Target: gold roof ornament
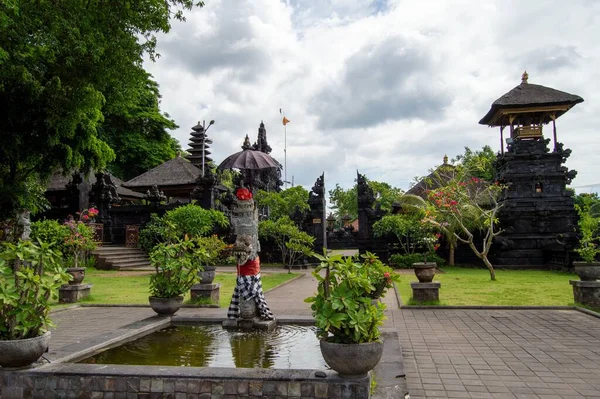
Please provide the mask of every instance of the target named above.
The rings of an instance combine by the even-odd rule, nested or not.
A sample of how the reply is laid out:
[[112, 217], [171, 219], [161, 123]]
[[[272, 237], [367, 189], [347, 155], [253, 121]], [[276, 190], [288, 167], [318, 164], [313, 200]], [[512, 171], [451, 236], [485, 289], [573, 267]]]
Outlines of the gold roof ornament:
[[520, 83], [525, 84], [529, 83], [528, 82], [528, 78], [529, 76], [527, 72], [525, 70], [524, 73], [522, 75], [522, 82]]

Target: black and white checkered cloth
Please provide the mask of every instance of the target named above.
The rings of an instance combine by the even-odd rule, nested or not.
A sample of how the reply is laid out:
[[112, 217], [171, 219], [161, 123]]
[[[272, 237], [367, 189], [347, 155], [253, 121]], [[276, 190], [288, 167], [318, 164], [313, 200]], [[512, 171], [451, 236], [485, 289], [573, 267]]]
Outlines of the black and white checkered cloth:
[[266, 302], [263, 292], [260, 274], [249, 276], [245, 276], [241, 275], [237, 277], [237, 283], [232, 295], [232, 297], [227, 316], [229, 318], [240, 318], [240, 296], [247, 301], [253, 298], [257, 304], [261, 318], [265, 320], [271, 320], [275, 319]]

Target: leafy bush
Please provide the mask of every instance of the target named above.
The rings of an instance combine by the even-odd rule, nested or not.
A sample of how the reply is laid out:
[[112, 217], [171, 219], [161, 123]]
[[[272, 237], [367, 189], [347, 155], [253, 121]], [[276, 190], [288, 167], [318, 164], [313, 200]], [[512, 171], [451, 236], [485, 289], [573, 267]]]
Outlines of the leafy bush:
[[197, 205], [189, 204], [172, 210], [166, 213], [163, 219], [173, 225], [173, 233], [175, 237], [181, 238], [187, 235], [191, 237], [197, 237], [206, 236], [212, 233], [215, 226], [226, 227], [229, 225], [229, 221], [222, 211], [204, 209]]
[[41, 241], [36, 244], [31, 241], [19, 241], [15, 243], [3, 243], [0, 249], [0, 340], [7, 340], [33, 338], [41, 335], [51, 327], [52, 323], [49, 317], [50, 306], [49, 302], [51, 298], [56, 297], [59, 287], [68, 282], [71, 276], [65, 272], [60, 263], [60, 253], [52, 249], [50, 245]]
[[172, 298], [183, 295], [198, 281], [198, 277], [197, 273], [204, 270], [203, 266], [209, 259], [207, 250], [203, 247], [203, 243], [198, 239], [187, 239], [171, 242], [157, 244], [149, 255], [151, 264], [155, 267], [155, 273], [150, 278], [150, 292], [151, 296], [162, 298]]
[[55, 220], [42, 220], [42, 221], [31, 222], [31, 238], [34, 242], [38, 240], [45, 242], [53, 249], [64, 252], [64, 243], [69, 235], [70, 233], [69, 228], [65, 225]]
[[[424, 260], [425, 254], [421, 253], [405, 254], [395, 254], [390, 256], [389, 262], [394, 268], [403, 269], [409, 269], [413, 268], [412, 264], [419, 262], [423, 262]], [[427, 254], [427, 261], [436, 263], [438, 267], [445, 264], [445, 260], [436, 254]]]
[[581, 237], [579, 241], [579, 247], [575, 249], [575, 250], [585, 262], [594, 262], [600, 251], [599, 243], [600, 239], [597, 234], [600, 229], [600, 218], [594, 217], [590, 211], [590, 206], [586, 204], [582, 207], [576, 204], [575, 207], [579, 215], [579, 219], [578, 224], [580, 229]]
[[86, 265], [90, 252], [96, 248], [96, 244], [94, 240], [94, 230], [88, 225], [81, 221], [70, 220], [64, 223], [67, 228], [69, 233], [64, 242], [63, 247], [64, 253], [69, 255], [68, 263], [74, 265], [71, 267], [80, 267], [81, 264]]
[[221, 211], [213, 210], [207, 210], [193, 204], [188, 204], [167, 212], [164, 216], [160, 217], [152, 213], [150, 221], [139, 233], [139, 243], [141, 248], [149, 253], [157, 244], [174, 241], [177, 239], [183, 239], [186, 235], [191, 238], [208, 236], [216, 226], [226, 227], [230, 224], [227, 218]]
[[[380, 337], [379, 326], [383, 325], [385, 304], [379, 302], [372, 304], [371, 294], [376, 290], [368, 276], [368, 267], [360, 263], [353, 258], [336, 255], [330, 257], [314, 254], [312, 255], [322, 261], [312, 274], [318, 281], [318, 291], [314, 296], [306, 298], [305, 302], [310, 303], [317, 328], [317, 335], [322, 339], [326, 339], [330, 342], [349, 344], [378, 341]], [[319, 273], [323, 270], [327, 271], [324, 277]]]
[[139, 235], [139, 244], [141, 248], [145, 251], [149, 253], [157, 244], [167, 241], [168, 236], [167, 227], [162, 218], [157, 215], [153, 213], [150, 218], [150, 221], [146, 224], [144, 228], [140, 230]]

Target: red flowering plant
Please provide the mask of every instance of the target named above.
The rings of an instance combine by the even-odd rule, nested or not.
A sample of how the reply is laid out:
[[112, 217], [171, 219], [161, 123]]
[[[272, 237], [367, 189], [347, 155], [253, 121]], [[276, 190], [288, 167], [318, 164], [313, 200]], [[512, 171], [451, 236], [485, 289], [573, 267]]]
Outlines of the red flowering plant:
[[396, 274], [392, 268], [386, 265], [375, 255], [369, 252], [367, 252], [359, 257], [362, 258], [362, 263], [365, 267], [364, 270], [373, 288], [369, 293], [368, 296], [373, 299], [384, 297], [388, 289], [392, 287], [394, 282], [399, 282], [400, 280], [399, 275]]
[[440, 246], [439, 240], [441, 237], [441, 233], [430, 233], [421, 239], [421, 243], [428, 249], [423, 254], [424, 258], [424, 262], [427, 263], [427, 257], [430, 255], [434, 255]]
[[98, 216], [99, 212], [95, 207], [91, 207], [80, 212], [77, 212], [78, 219], [84, 223], [92, 223], [95, 221], [95, 217]]
[[94, 230], [86, 223], [90, 220], [90, 215], [96, 216], [98, 211], [93, 208], [78, 213], [79, 217], [79, 221], [71, 218], [63, 224], [67, 227], [69, 233], [63, 243], [63, 247], [66, 253], [69, 254], [68, 262], [72, 264], [72, 267], [79, 267], [80, 263], [85, 264], [89, 254], [96, 246], [94, 239]]
[[[428, 192], [429, 205], [427, 209], [424, 221], [431, 224], [444, 233], [448, 239], [468, 244], [475, 255], [482, 260], [490, 272], [491, 280], [495, 280], [495, 274], [493, 266], [488, 259], [488, 254], [494, 238], [504, 231], [499, 228], [497, 214], [502, 205], [497, 201], [505, 187], [498, 183], [490, 184], [476, 177], [457, 176], [442, 187]], [[482, 244], [476, 245], [474, 241], [477, 232], [481, 232]]]

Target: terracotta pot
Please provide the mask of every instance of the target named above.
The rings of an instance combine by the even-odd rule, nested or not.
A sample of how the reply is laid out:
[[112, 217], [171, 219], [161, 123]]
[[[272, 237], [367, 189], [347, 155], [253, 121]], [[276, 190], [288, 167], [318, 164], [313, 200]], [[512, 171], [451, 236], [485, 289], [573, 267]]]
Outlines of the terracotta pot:
[[198, 272], [198, 276], [200, 277], [200, 284], [212, 284], [216, 275], [216, 267], [214, 266], [204, 266], [204, 271], [202, 271]]
[[49, 331], [40, 336], [28, 339], [12, 340], [0, 340], [0, 366], [5, 367], [21, 367], [28, 366], [38, 360], [46, 351], [49, 344], [51, 334]]
[[67, 273], [71, 275], [73, 278], [69, 281], [69, 285], [75, 285], [82, 284], [80, 283], [84, 280], [85, 274], [85, 268], [81, 267], [72, 267], [66, 269]]
[[183, 302], [183, 296], [180, 296], [172, 298], [164, 298], [154, 297], [150, 296], [149, 300], [151, 308], [159, 315], [172, 315], [176, 313], [181, 307]]
[[435, 275], [436, 270], [436, 266], [437, 266], [435, 262], [418, 262], [413, 264], [413, 268], [416, 276], [420, 282], [427, 283], [432, 282]]
[[383, 342], [379, 341], [356, 344], [341, 344], [329, 342], [326, 340], [320, 340], [320, 347], [325, 362], [343, 378], [362, 378], [377, 365], [381, 358], [383, 351]]
[[595, 281], [600, 279], [600, 262], [573, 262], [573, 268], [575, 273], [577, 274], [581, 281]]

